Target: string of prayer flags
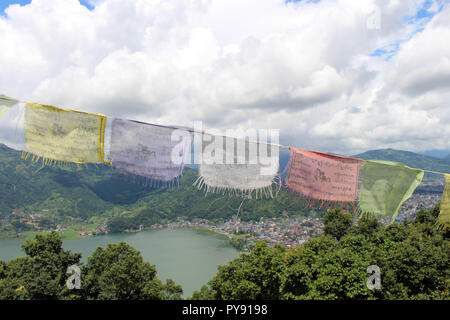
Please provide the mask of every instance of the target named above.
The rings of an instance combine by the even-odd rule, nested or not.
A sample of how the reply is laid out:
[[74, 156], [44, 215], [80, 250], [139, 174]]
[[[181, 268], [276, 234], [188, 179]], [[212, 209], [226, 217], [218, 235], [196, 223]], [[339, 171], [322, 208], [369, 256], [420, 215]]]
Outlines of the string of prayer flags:
[[386, 161], [367, 160], [362, 168], [359, 202], [359, 209], [364, 213], [371, 213], [382, 216], [388, 216], [392, 217], [392, 221], [394, 221], [402, 204], [412, 195], [414, 191], [421, 182], [425, 173], [422, 170], [409, 168], [401, 163]]
[[21, 156], [26, 159], [33, 155], [32, 161], [38, 162], [41, 157], [43, 165], [50, 165], [69, 166], [72, 162], [78, 165], [90, 163], [104, 163], [104, 141], [106, 120], [106, 116], [82, 112], [61, 109], [53, 106], [34, 103], [27, 103], [25, 109], [25, 151]]
[[272, 184], [277, 174], [279, 166], [278, 149], [269, 147], [264, 144], [258, 144], [234, 138], [204, 134], [202, 141], [202, 160], [199, 169], [199, 178], [192, 184], [200, 190], [204, 189], [206, 193], [213, 193], [226, 194], [251, 198], [273, 197]]
[[441, 201], [440, 206], [440, 212], [437, 221], [438, 225], [438, 229], [449, 229], [450, 227], [450, 174], [445, 174], [445, 187], [443, 192]]
[[[42, 158], [42, 165], [70, 166], [73, 162], [78, 165], [93, 163], [110, 163], [121, 172], [146, 179], [145, 183], [154, 186], [172, 186], [181, 177], [186, 160], [190, 155], [191, 134], [186, 130], [121, 119], [110, 121], [103, 115], [67, 110], [48, 105], [21, 102], [0, 94], [0, 142], [15, 150], [23, 150], [22, 158], [37, 162]], [[411, 168], [396, 162], [357, 159], [288, 147], [291, 153], [284, 186], [295, 199], [302, 199], [305, 204], [327, 210], [329, 206], [352, 207], [356, 213], [356, 201], [361, 214], [370, 213], [395, 219], [401, 206], [413, 193], [424, 177], [423, 170]], [[237, 195], [247, 198], [273, 197], [272, 183], [278, 178], [279, 160], [278, 145], [251, 142], [240, 139], [203, 133], [199, 177], [193, 185], [206, 192]], [[439, 228], [450, 228], [450, 174], [445, 174], [446, 184], [442, 198], [438, 223]]]
[[289, 170], [286, 179], [286, 187], [293, 195], [296, 200], [302, 199], [303, 203], [310, 206], [316, 205], [320, 209], [327, 209], [330, 205], [336, 207], [338, 204], [343, 210], [346, 205], [347, 212], [350, 204], [356, 214], [355, 203], [358, 199], [359, 182], [360, 172], [364, 160], [332, 155], [314, 151], [309, 151], [290, 147], [291, 155], [288, 166]]
[[121, 119], [114, 119], [112, 125], [112, 131], [110, 152], [110, 156], [113, 167], [117, 168], [121, 172], [145, 178], [145, 185], [150, 185], [153, 187], [166, 186], [171, 188], [176, 180], [179, 184], [179, 178], [182, 174], [186, 156], [190, 156], [191, 136], [183, 133], [188, 133], [184, 129], [176, 132], [177, 129]]

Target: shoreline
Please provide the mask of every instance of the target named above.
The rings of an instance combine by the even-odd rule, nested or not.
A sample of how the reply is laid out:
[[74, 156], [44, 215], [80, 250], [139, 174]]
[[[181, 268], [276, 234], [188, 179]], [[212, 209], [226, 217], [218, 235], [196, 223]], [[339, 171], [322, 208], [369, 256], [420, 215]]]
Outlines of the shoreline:
[[[204, 219], [185, 220], [181, 217], [174, 221], [168, 222], [167, 220], [161, 223], [154, 223], [145, 227], [141, 225], [138, 227], [125, 229], [123, 228], [111, 228], [117, 232], [109, 233], [104, 223], [98, 223], [87, 225], [65, 226], [57, 231], [63, 240], [69, 240], [99, 235], [135, 233], [141, 231], [173, 229], [178, 228], [188, 228], [206, 234], [213, 234], [227, 240], [231, 246], [240, 251], [247, 252], [259, 241], [266, 242], [268, 246], [274, 246], [278, 244], [289, 248], [301, 245], [309, 238], [314, 237], [323, 233], [323, 226], [320, 217], [312, 216], [294, 215], [290, 217], [260, 219], [260, 221], [240, 221], [240, 219], [234, 219], [223, 222], [214, 222]], [[28, 232], [21, 234], [21, 237], [13, 237], [15, 239], [24, 241], [35, 236], [38, 232]], [[50, 232], [46, 230], [38, 233]]]
[[217, 236], [224, 239], [224, 240], [228, 240], [229, 245], [237, 250], [241, 253], [244, 251], [243, 248], [238, 248], [233, 242], [234, 239], [235, 241], [235, 237], [231, 236], [231, 235], [219, 232], [210, 227], [192, 226], [177, 226], [175, 227], [155, 228], [149, 229], [151, 228], [144, 229], [140, 231], [134, 231], [136, 232], [158, 230], [163, 230], [184, 229], [188, 229], [196, 231], [204, 234]]

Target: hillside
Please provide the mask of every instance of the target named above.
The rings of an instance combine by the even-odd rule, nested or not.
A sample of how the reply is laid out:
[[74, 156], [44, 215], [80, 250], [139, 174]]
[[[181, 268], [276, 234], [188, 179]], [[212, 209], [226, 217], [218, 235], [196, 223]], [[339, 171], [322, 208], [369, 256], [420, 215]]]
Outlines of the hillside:
[[[219, 195], [206, 194], [191, 186], [197, 177], [197, 171], [186, 168], [181, 186], [170, 189], [154, 189], [142, 186], [138, 181], [130, 182], [131, 178], [122, 176], [109, 167], [103, 166], [80, 170], [49, 167], [41, 167], [41, 164], [19, 159], [21, 154], [0, 144], [0, 219], [3, 227], [13, 225], [15, 229], [25, 231], [29, 229], [20, 219], [31, 215], [37, 215], [45, 222], [42, 231], [60, 225], [69, 225], [75, 221], [84, 224], [106, 225], [112, 219], [116, 222], [117, 231], [174, 219], [181, 216], [189, 218], [205, 218], [210, 220], [228, 219], [237, 214], [242, 199]], [[275, 217], [285, 213], [292, 215], [314, 214], [313, 209], [303, 207], [301, 203], [281, 198], [276, 199], [258, 200], [245, 200], [239, 213], [242, 220], [254, 220], [263, 217]], [[355, 156], [365, 159], [376, 159], [402, 162], [412, 167], [441, 171], [450, 172], [450, 158], [439, 159], [408, 152], [388, 149], [371, 151]], [[288, 162], [288, 154], [281, 154], [281, 168]], [[24, 214], [12, 217], [11, 213], [18, 210]], [[426, 175], [430, 178], [442, 179], [441, 176]]]
[[57, 212], [79, 217], [86, 218], [94, 214], [101, 214], [111, 209], [117, 204], [129, 204], [137, 201], [140, 197], [150, 194], [150, 191], [133, 184], [113, 179], [111, 169], [104, 167], [97, 169], [93, 167], [86, 170], [64, 169], [49, 167], [41, 167], [41, 163], [34, 163], [20, 159], [20, 153], [0, 144], [0, 215], [4, 216], [10, 213], [12, 209], [21, 209], [28, 208], [38, 210], [53, 210]]
[[[134, 221], [132, 226], [140, 221], [144, 223], [157, 223], [165, 219], [174, 219], [180, 216], [191, 218], [228, 219], [236, 214], [242, 199], [219, 195], [206, 194], [191, 186], [197, 178], [197, 172], [191, 169], [185, 169], [181, 186], [170, 189], [154, 189], [142, 186], [138, 181], [132, 182], [130, 177], [125, 177], [113, 171], [110, 167], [102, 166], [98, 169], [92, 166], [82, 170], [47, 167], [41, 168], [41, 164], [19, 159], [21, 154], [0, 144], [0, 220], [9, 221], [12, 210], [23, 210], [25, 214], [39, 214], [50, 220], [52, 226], [65, 225], [74, 220], [92, 223], [104, 223], [109, 218], [120, 216]], [[304, 214], [312, 209], [304, 209], [300, 203], [281, 199], [245, 200], [240, 213], [242, 220], [258, 219], [263, 216], [272, 217], [281, 215], [285, 210], [291, 215]], [[16, 226], [25, 227], [17, 221]]]

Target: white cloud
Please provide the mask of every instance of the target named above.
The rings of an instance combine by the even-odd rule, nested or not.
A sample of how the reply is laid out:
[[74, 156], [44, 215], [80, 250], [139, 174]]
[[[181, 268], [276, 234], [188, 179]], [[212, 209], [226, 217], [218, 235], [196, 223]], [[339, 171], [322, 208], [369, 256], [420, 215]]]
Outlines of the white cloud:
[[[279, 128], [282, 142], [305, 148], [334, 152], [351, 153], [373, 148], [394, 147], [418, 151], [429, 149], [450, 149], [450, 99], [450, 34], [450, 9], [446, 7], [427, 24], [422, 32], [416, 32], [423, 23], [405, 23], [405, 17], [412, 16], [423, 6], [424, 0], [398, 1], [351, 0], [287, 3], [282, 0], [113, 0], [95, 1], [96, 8], [91, 12], [75, 0], [33, 0], [29, 6], [9, 6], [6, 17], [0, 17], [0, 36], [2, 40], [0, 55], [0, 92], [14, 97], [115, 116], [166, 124], [189, 125], [192, 120], [203, 120], [207, 126], [222, 128]], [[367, 29], [367, 19], [376, 7], [380, 8], [380, 29]], [[392, 60], [368, 55], [378, 48], [398, 48]]]

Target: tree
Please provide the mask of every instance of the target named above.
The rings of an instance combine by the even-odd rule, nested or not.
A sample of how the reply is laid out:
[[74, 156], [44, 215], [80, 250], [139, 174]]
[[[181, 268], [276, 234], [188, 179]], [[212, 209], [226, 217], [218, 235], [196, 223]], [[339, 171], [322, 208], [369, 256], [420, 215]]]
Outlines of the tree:
[[[176, 284], [169, 278], [164, 285], [156, 276], [156, 268], [148, 262], [144, 262], [139, 252], [124, 242], [117, 244], [109, 244], [106, 249], [99, 247], [89, 259], [87, 266], [80, 263], [81, 254], [75, 254], [62, 249], [62, 240], [57, 233], [53, 232], [46, 235], [37, 235], [33, 240], [29, 240], [22, 246], [27, 256], [11, 260], [7, 263], [0, 261], [0, 299], [120, 299], [180, 299], [183, 292], [182, 287]], [[70, 275], [66, 274], [68, 267], [74, 265], [81, 266], [81, 289], [68, 289], [66, 283]]]
[[183, 293], [183, 290], [181, 286], [176, 284], [172, 279], [166, 279], [166, 283], [163, 288], [163, 293], [165, 301], [166, 300], [180, 300]]
[[333, 209], [328, 211], [323, 219], [324, 227], [324, 232], [326, 235], [330, 235], [338, 240], [342, 238], [351, 228], [353, 219], [351, 215], [347, 213], [343, 213], [340, 209]]
[[215, 298], [215, 293], [209, 286], [205, 285], [203, 285], [200, 290], [201, 291], [194, 291], [193, 296], [189, 299], [194, 300], [214, 300]]
[[379, 219], [375, 216], [367, 214], [364, 214], [359, 218], [357, 223], [357, 227], [353, 232], [364, 235], [365, 236], [367, 240], [372, 237], [378, 232], [382, 229], [382, 225], [379, 221]]
[[440, 213], [440, 202], [441, 201], [437, 202], [433, 208], [431, 209], [430, 213], [434, 218], [438, 218], [438, 217]]
[[434, 222], [436, 219], [429, 210], [425, 209], [426, 208], [421, 208], [417, 213], [415, 219], [416, 223], [427, 223]]
[[433, 209], [420, 209], [414, 221], [391, 225], [382, 230], [380, 236], [383, 241], [379, 246], [383, 249], [376, 252], [376, 260], [383, 273], [382, 280], [383, 288], [381, 298], [386, 299], [448, 299], [448, 282], [450, 278], [449, 257], [449, 241], [444, 238], [444, 232], [436, 230]]
[[[219, 267], [218, 273], [209, 282], [193, 295], [193, 299], [449, 299], [449, 281], [450, 277], [449, 258], [449, 242], [445, 232], [435, 229], [434, 208], [429, 210], [424, 209], [419, 212], [415, 220], [392, 224], [385, 227], [373, 216], [365, 215], [353, 227], [350, 216], [336, 210], [330, 210], [323, 219], [325, 226], [325, 234], [317, 238], [309, 240], [299, 247], [290, 249], [270, 248], [260, 242], [250, 254], [244, 254], [227, 265]], [[381, 269], [381, 290], [370, 290], [366, 284], [368, 278], [367, 267], [375, 265]]]
[[73, 298], [73, 293], [68, 290], [66, 285], [67, 277], [66, 271], [69, 266], [80, 263], [81, 253], [74, 254], [69, 251], [62, 249], [62, 240], [56, 232], [52, 232], [47, 235], [38, 235], [32, 240], [28, 240], [22, 247], [27, 256], [14, 259], [3, 265], [2, 277], [0, 280], [0, 296], [9, 299], [66, 299]]
[[28, 263], [29, 259], [21, 257], [13, 260], [7, 263], [3, 262], [0, 262], [0, 300], [18, 300], [29, 299], [31, 298], [27, 290], [24, 285], [26, 282], [24, 278], [27, 274], [30, 269]]
[[88, 264], [82, 270], [86, 298], [90, 299], [121, 300], [127, 300], [146, 299], [151, 300], [174, 299], [180, 299], [182, 292], [182, 288], [169, 279], [165, 286], [156, 276], [156, 270], [155, 266], [143, 261], [141, 254], [132, 247], [124, 242], [116, 244], [108, 244], [106, 249], [99, 247], [88, 260]]
[[283, 267], [283, 258], [285, 249], [280, 246], [273, 248], [269, 248], [265, 242], [259, 242], [249, 254], [244, 254], [227, 265], [219, 266], [219, 270], [217, 274], [209, 283], [209, 287], [205, 287], [199, 292], [195, 292], [193, 297], [197, 299], [207, 297], [219, 300], [229, 300], [250, 299], [254, 300], [275, 299], [279, 299], [279, 289], [281, 282], [281, 275]]

